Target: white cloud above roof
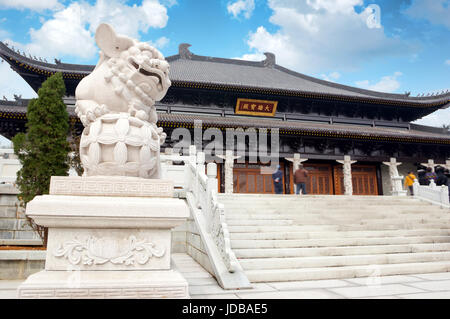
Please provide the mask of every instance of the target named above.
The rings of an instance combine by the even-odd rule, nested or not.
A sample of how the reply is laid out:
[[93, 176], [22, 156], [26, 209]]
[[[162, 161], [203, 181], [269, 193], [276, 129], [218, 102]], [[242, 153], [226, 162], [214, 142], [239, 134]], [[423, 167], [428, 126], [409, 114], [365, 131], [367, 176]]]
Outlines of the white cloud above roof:
[[303, 73], [326, 72], [331, 69], [342, 71], [354, 71], [363, 63], [375, 57], [382, 57], [401, 54], [411, 54], [413, 50], [408, 44], [397, 38], [390, 38], [386, 35], [382, 26], [374, 28], [371, 24], [373, 20], [373, 9], [368, 7], [358, 13], [354, 7], [363, 5], [363, 0], [344, 0], [340, 1], [324, 0], [269, 0], [268, 4], [273, 13], [269, 21], [279, 28], [274, 32], [263, 26], [259, 26], [254, 32], [250, 32], [247, 41], [250, 51], [247, 55], [268, 52], [276, 53], [277, 63], [284, 66]]
[[357, 86], [364, 89], [381, 92], [390, 93], [396, 92], [400, 87], [401, 85], [397, 78], [403, 74], [400, 72], [396, 72], [392, 75], [384, 76], [376, 83], [372, 84], [367, 80], [359, 81], [355, 82], [356, 86]]
[[[147, 32], [149, 28], [163, 28], [167, 25], [168, 17], [166, 7], [158, 0], [143, 0], [141, 5], [127, 5], [123, 0], [97, 0], [93, 5], [86, 2], [73, 2], [66, 7], [54, 12], [52, 17], [44, 22], [39, 29], [30, 29], [31, 42], [25, 45], [26, 51], [34, 55], [44, 56], [49, 58], [53, 57], [70, 56], [88, 59], [94, 57], [98, 49], [95, 44], [94, 36], [97, 26], [103, 22], [110, 23], [118, 33], [136, 38], [140, 37], [139, 32]], [[168, 39], [159, 39], [159, 44], [164, 45]]]
[[4, 99], [2, 98], [5, 97], [10, 100], [12, 100], [15, 94], [20, 95], [24, 98], [33, 98], [38, 96], [34, 91], [23, 79], [18, 73], [12, 70], [9, 64], [5, 62], [0, 62], [0, 75], [1, 73], [0, 82], [0, 99]]

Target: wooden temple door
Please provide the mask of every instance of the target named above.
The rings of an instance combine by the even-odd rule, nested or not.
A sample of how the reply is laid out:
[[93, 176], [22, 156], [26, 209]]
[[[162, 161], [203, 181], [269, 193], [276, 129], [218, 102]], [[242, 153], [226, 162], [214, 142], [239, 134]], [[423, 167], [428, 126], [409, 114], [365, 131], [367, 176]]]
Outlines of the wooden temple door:
[[[261, 174], [261, 165], [255, 164], [235, 164], [233, 170], [233, 193], [252, 193], [271, 194], [275, 193], [271, 174]], [[284, 171], [284, 164], [280, 162], [281, 170]], [[284, 184], [284, 176], [283, 174], [283, 186]]]
[[[353, 195], [378, 195], [378, 189], [376, 171], [376, 166], [368, 165], [359, 165], [355, 164], [357, 165], [352, 165], [352, 173]], [[340, 195], [344, 194], [344, 190], [343, 171], [342, 165], [334, 166], [335, 186], [335, 191], [336, 195]]]
[[332, 174], [332, 168], [330, 164], [309, 164], [305, 163], [304, 167], [308, 172], [308, 177], [306, 185], [307, 194], [311, 194], [324, 195], [333, 194], [333, 188], [332, 181], [333, 183]]
[[[308, 176], [307, 180], [306, 187], [307, 194], [312, 194], [319, 195], [317, 194], [328, 195], [333, 195], [333, 185], [332, 168], [331, 164], [316, 164], [304, 163], [303, 166], [308, 172]], [[290, 182], [292, 191], [294, 194], [295, 187], [294, 189], [293, 176]], [[291, 164], [291, 173], [293, 167]]]

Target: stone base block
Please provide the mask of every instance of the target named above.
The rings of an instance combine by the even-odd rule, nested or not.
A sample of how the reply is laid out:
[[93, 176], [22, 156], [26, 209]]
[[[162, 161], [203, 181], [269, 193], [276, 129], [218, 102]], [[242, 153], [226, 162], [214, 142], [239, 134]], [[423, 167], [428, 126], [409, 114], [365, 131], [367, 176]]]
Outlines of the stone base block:
[[172, 270], [165, 271], [42, 271], [30, 276], [18, 289], [18, 298], [27, 299], [37, 298], [42, 299], [152, 299], [158, 298], [183, 299], [189, 298], [188, 287], [188, 283], [179, 272]]
[[392, 196], [407, 196], [407, 191], [403, 190], [401, 191], [392, 191]]

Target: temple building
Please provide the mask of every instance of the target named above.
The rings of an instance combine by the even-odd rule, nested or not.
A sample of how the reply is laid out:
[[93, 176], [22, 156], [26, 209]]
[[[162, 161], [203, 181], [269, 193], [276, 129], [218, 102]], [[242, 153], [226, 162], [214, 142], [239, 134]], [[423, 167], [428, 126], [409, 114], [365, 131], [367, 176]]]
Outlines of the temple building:
[[[371, 91], [325, 81], [298, 73], [278, 65], [274, 54], [266, 53], [266, 59], [259, 62], [201, 56], [191, 53], [188, 44], [181, 44], [177, 55], [166, 57], [171, 66], [170, 73], [172, 85], [164, 99], [156, 104], [159, 120], [157, 125], [163, 127], [168, 136], [161, 152], [169, 151], [179, 140], [171, 138], [173, 130], [181, 127], [189, 129], [194, 137], [194, 126], [201, 122], [203, 131], [215, 128], [225, 133], [227, 129], [240, 129], [240, 135], [252, 128], [257, 129], [263, 128], [279, 134], [279, 147], [278, 160], [284, 175], [284, 193], [293, 193], [293, 166], [301, 162], [309, 172], [307, 190], [309, 194], [344, 194], [343, 160], [345, 155], [352, 164], [353, 195], [387, 195], [391, 193], [388, 162], [393, 158], [402, 163], [399, 167], [400, 176], [411, 170], [415, 171], [422, 163], [449, 165], [450, 151], [450, 134], [443, 129], [413, 124], [414, 121], [450, 105], [450, 95], [448, 91], [437, 95], [412, 97], [409, 93], [401, 94], [391, 94]], [[67, 64], [56, 59], [54, 64], [25, 56], [0, 42], [0, 56], [37, 92], [43, 81], [56, 72], [62, 72], [67, 90], [66, 104], [72, 121], [81, 134], [83, 126], [74, 112], [75, 90], [79, 82], [93, 70], [95, 66]], [[233, 143], [233, 153], [228, 155], [228, 163], [218, 165], [220, 186], [220, 191], [225, 192], [225, 170], [233, 170], [233, 192], [238, 193], [273, 193], [272, 177], [260, 168], [266, 164], [250, 161], [253, 143], [248, 137], [244, 141], [245, 155], [233, 161], [238, 153], [239, 143]], [[9, 138], [25, 130], [26, 114], [28, 101], [17, 96], [15, 101], [0, 100], [0, 134]], [[205, 145], [212, 141], [203, 139], [195, 142]], [[223, 150], [230, 149], [224, 142]]]

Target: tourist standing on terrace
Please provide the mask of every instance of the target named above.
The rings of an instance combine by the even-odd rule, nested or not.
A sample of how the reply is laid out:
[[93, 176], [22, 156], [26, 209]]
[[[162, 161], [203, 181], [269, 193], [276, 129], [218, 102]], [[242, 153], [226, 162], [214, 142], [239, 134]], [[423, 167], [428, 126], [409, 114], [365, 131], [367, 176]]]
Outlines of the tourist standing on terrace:
[[411, 170], [405, 178], [405, 187], [409, 188], [410, 196], [414, 196], [413, 185], [416, 178], [416, 177]]
[[276, 194], [283, 194], [283, 174], [280, 169], [280, 165], [277, 165], [277, 170], [274, 174], [273, 172], [272, 176], [274, 184], [274, 189]]
[[294, 182], [296, 185], [296, 194], [300, 194], [300, 188], [302, 192], [302, 195], [306, 195], [307, 194], [306, 189], [306, 183], [308, 175], [308, 173], [306, 169], [305, 170], [302, 164], [300, 164], [298, 169], [295, 171], [294, 176]]

